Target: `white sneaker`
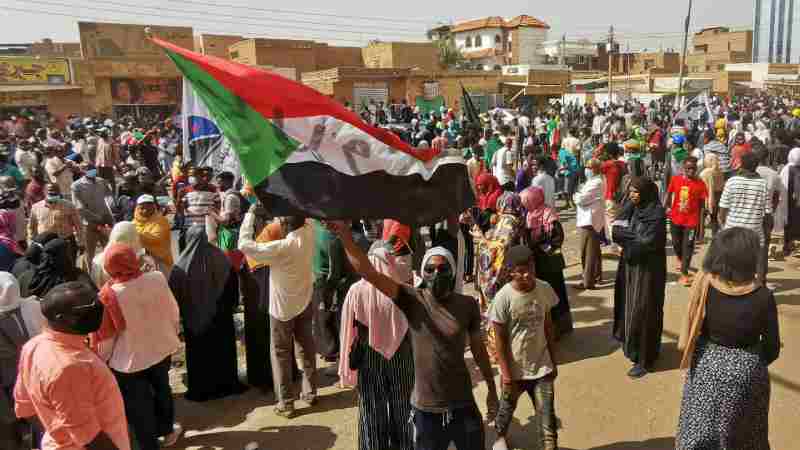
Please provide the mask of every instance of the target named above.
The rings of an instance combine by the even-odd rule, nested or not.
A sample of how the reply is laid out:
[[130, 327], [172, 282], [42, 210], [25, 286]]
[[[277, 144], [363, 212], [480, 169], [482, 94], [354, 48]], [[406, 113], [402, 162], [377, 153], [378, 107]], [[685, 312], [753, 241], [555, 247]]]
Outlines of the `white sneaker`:
[[158, 439], [162, 448], [166, 448], [174, 446], [180, 438], [183, 432], [181, 424], [176, 422], [173, 426], [173, 432], [166, 436]]

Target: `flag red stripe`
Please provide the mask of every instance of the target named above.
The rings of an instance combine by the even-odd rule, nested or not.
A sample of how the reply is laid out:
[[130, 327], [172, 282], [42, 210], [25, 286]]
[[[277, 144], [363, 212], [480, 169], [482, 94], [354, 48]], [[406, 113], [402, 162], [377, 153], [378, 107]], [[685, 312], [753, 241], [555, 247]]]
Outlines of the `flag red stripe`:
[[289, 118], [327, 115], [348, 123], [360, 129], [394, 149], [401, 151], [423, 161], [430, 161], [436, 154], [435, 149], [423, 150], [415, 148], [403, 141], [391, 131], [367, 124], [355, 113], [347, 109], [341, 104], [302, 84], [263, 70], [235, 62], [211, 56], [202, 55], [151, 36], [154, 43], [169, 51], [177, 54], [195, 64], [207, 72], [221, 84], [248, 104], [253, 109], [268, 119], [279, 117]]

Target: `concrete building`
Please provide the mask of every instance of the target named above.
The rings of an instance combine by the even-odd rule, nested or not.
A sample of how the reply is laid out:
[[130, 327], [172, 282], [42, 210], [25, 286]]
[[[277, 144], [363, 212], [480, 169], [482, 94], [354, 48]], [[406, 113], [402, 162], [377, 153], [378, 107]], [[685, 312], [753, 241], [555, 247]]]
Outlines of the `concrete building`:
[[[566, 65], [576, 70], [599, 70], [598, 65], [599, 61], [600, 47], [606, 45], [594, 43], [587, 39], [575, 40], [562, 40], [546, 41], [542, 43], [539, 51], [545, 58], [544, 64], [557, 64]], [[607, 58], [605, 67], [607, 70]]]
[[335, 47], [313, 41], [306, 40], [266, 39], [247, 39], [231, 45], [228, 50], [230, 59], [237, 62], [249, 65], [267, 68], [290, 68], [294, 70], [298, 77], [303, 73], [329, 69], [342, 66], [347, 67], [364, 67], [362, 49], [358, 47]]
[[450, 30], [456, 43], [456, 47], [460, 49], [465, 58], [477, 66], [493, 69], [499, 66], [513, 64], [544, 64], [544, 56], [538, 51], [542, 43], [546, 41], [549, 25], [538, 19], [525, 15], [521, 15], [508, 20], [497, 16], [489, 17], [457, 23], [452, 26]]
[[65, 58], [47, 58], [28, 56], [12, 56], [8, 57], [0, 57], [0, 115], [11, 114], [18, 114], [23, 110], [40, 113], [48, 112], [56, 116], [64, 117], [83, 110], [81, 87], [74, 84], [70, 68], [70, 61]]
[[362, 54], [365, 67], [372, 68], [416, 68], [424, 70], [436, 70], [440, 69], [439, 49], [434, 43], [392, 42], [385, 42], [375, 41], [370, 43], [362, 49]]
[[692, 52], [688, 55], [686, 64], [690, 73], [717, 72], [725, 71], [725, 64], [746, 63], [751, 62], [753, 58], [753, 30], [732, 31], [725, 27], [714, 27], [705, 29], [693, 35]]
[[757, 63], [790, 63], [794, 58], [793, 49], [796, 40], [794, 36], [793, 29], [800, 13], [795, 7], [795, 0], [755, 0], [753, 28], [754, 32], [752, 48], [753, 57], [752, 62]]
[[235, 35], [226, 35], [206, 34], [204, 33], [194, 36], [195, 44], [195, 51], [205, 55], [213, 56], [225, 59], [229, 59], [229, 47], [245, 39], [244, 37]]
[[676, 74], [680, 72], [681, 60], [681, 55], [673, 51], [661, 51], [653, 52], [644, 50], [637, 52], [625, 52], [613, 53], [611, 57], [612, 65], [612, 71], [615, 73], [640, 74], [644, 74], [652, 72], [661, 73]]

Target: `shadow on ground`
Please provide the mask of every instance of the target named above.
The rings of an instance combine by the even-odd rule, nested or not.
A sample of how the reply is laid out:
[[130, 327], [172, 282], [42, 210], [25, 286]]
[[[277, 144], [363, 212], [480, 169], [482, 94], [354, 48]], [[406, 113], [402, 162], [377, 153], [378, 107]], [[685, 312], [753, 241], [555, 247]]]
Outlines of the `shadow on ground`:
[[[620, 442], [598, 447], [593, 447], [588, 450], [675, 450], [675, 440], [672, 436], [668, 438], [657, 438], [639, 442]], [[574, 450], [564, 447], [560, 447], [561, 450]]]
[[332, 448], [336, 441], [337, 437], [328, 427], [314, 426], [290, 426], [284, 426], [263, 428], [258, 431], [227, 431], [202, 434], [184, 438], [180, 444], [185, 448], [190, 448], [200, 450], [239, 450], [244, 449], [246, 445], [252, 442], [257, 443], [260, 449], [324, 450]]

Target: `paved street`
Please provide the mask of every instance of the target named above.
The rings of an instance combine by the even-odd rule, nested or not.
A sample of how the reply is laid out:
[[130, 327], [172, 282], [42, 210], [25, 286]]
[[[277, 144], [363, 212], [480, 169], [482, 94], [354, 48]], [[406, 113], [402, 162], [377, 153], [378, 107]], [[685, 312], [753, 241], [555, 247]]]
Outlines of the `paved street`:
[[[613, 285], [608, 283], [604, 289], [581, 293], [570, 289], [573, 315], [577, 328], [574, 334], [562, 341], [557, 352], [560, 373], [556, 386], [557, 414], [561, 421], [560, 444], [562, 449], [633, 450], [674, 450], [674, 440], [683, 384], [683, 374], [677, 369], [679, 357], [676, 347], [677, 336], [687, 302], [687, 289], [675, 284], [676, 276], [670, 273], [666, 301], [662, 355], [655, 372], [636, 382], [625, 376], [630, 366], [610, 336], [613, 307]], [[242, 396], [203, 404], [178, 401], [178, 418], [188, 431], [177, 448], [241, 450], [250, 442], [257, 442], [262, 450], [294, 449], [299, 450], [356, 449], [357, 410], [354, 406], [355, 392], [336, 388], [333, 378], [321, 375], [324, 385], [318, 405], [312, 409], [300, 409], [300, 416], [290, 421], [274, 416], [272, 396], [252, 390]], [[772, 383], [770, 438], [773, 449], [796, 449], [796, 432], [800, 422], [797, 412], [800, 396], [800, 351], [789, 343], [800, 339], [800, 259], [789, 258], [787, 262], [771, 262], [770, 281], [776, 283], [783, 347], [780, 359], [770, 368]], [[509, 440], [515, 448], [533, 450], [538, 448], [533, 437], [533, 407], [524, 396], [520, 401]], [[565, 220], [567, 232], [568, 283], [576, 283], [579, 270], [573, 221]], [[617, 260], [607, 258], [604, 262], [604, 279], [613, 280]], [[478, 382], [474, 393], [483, 409], [486, 389]], [[183, 392], [178, 370], [173, 373], [177, 393]], [[675, 266], [671, 258], [668, 267]], [[696, 256], [694, 266], [700, 261]]]

